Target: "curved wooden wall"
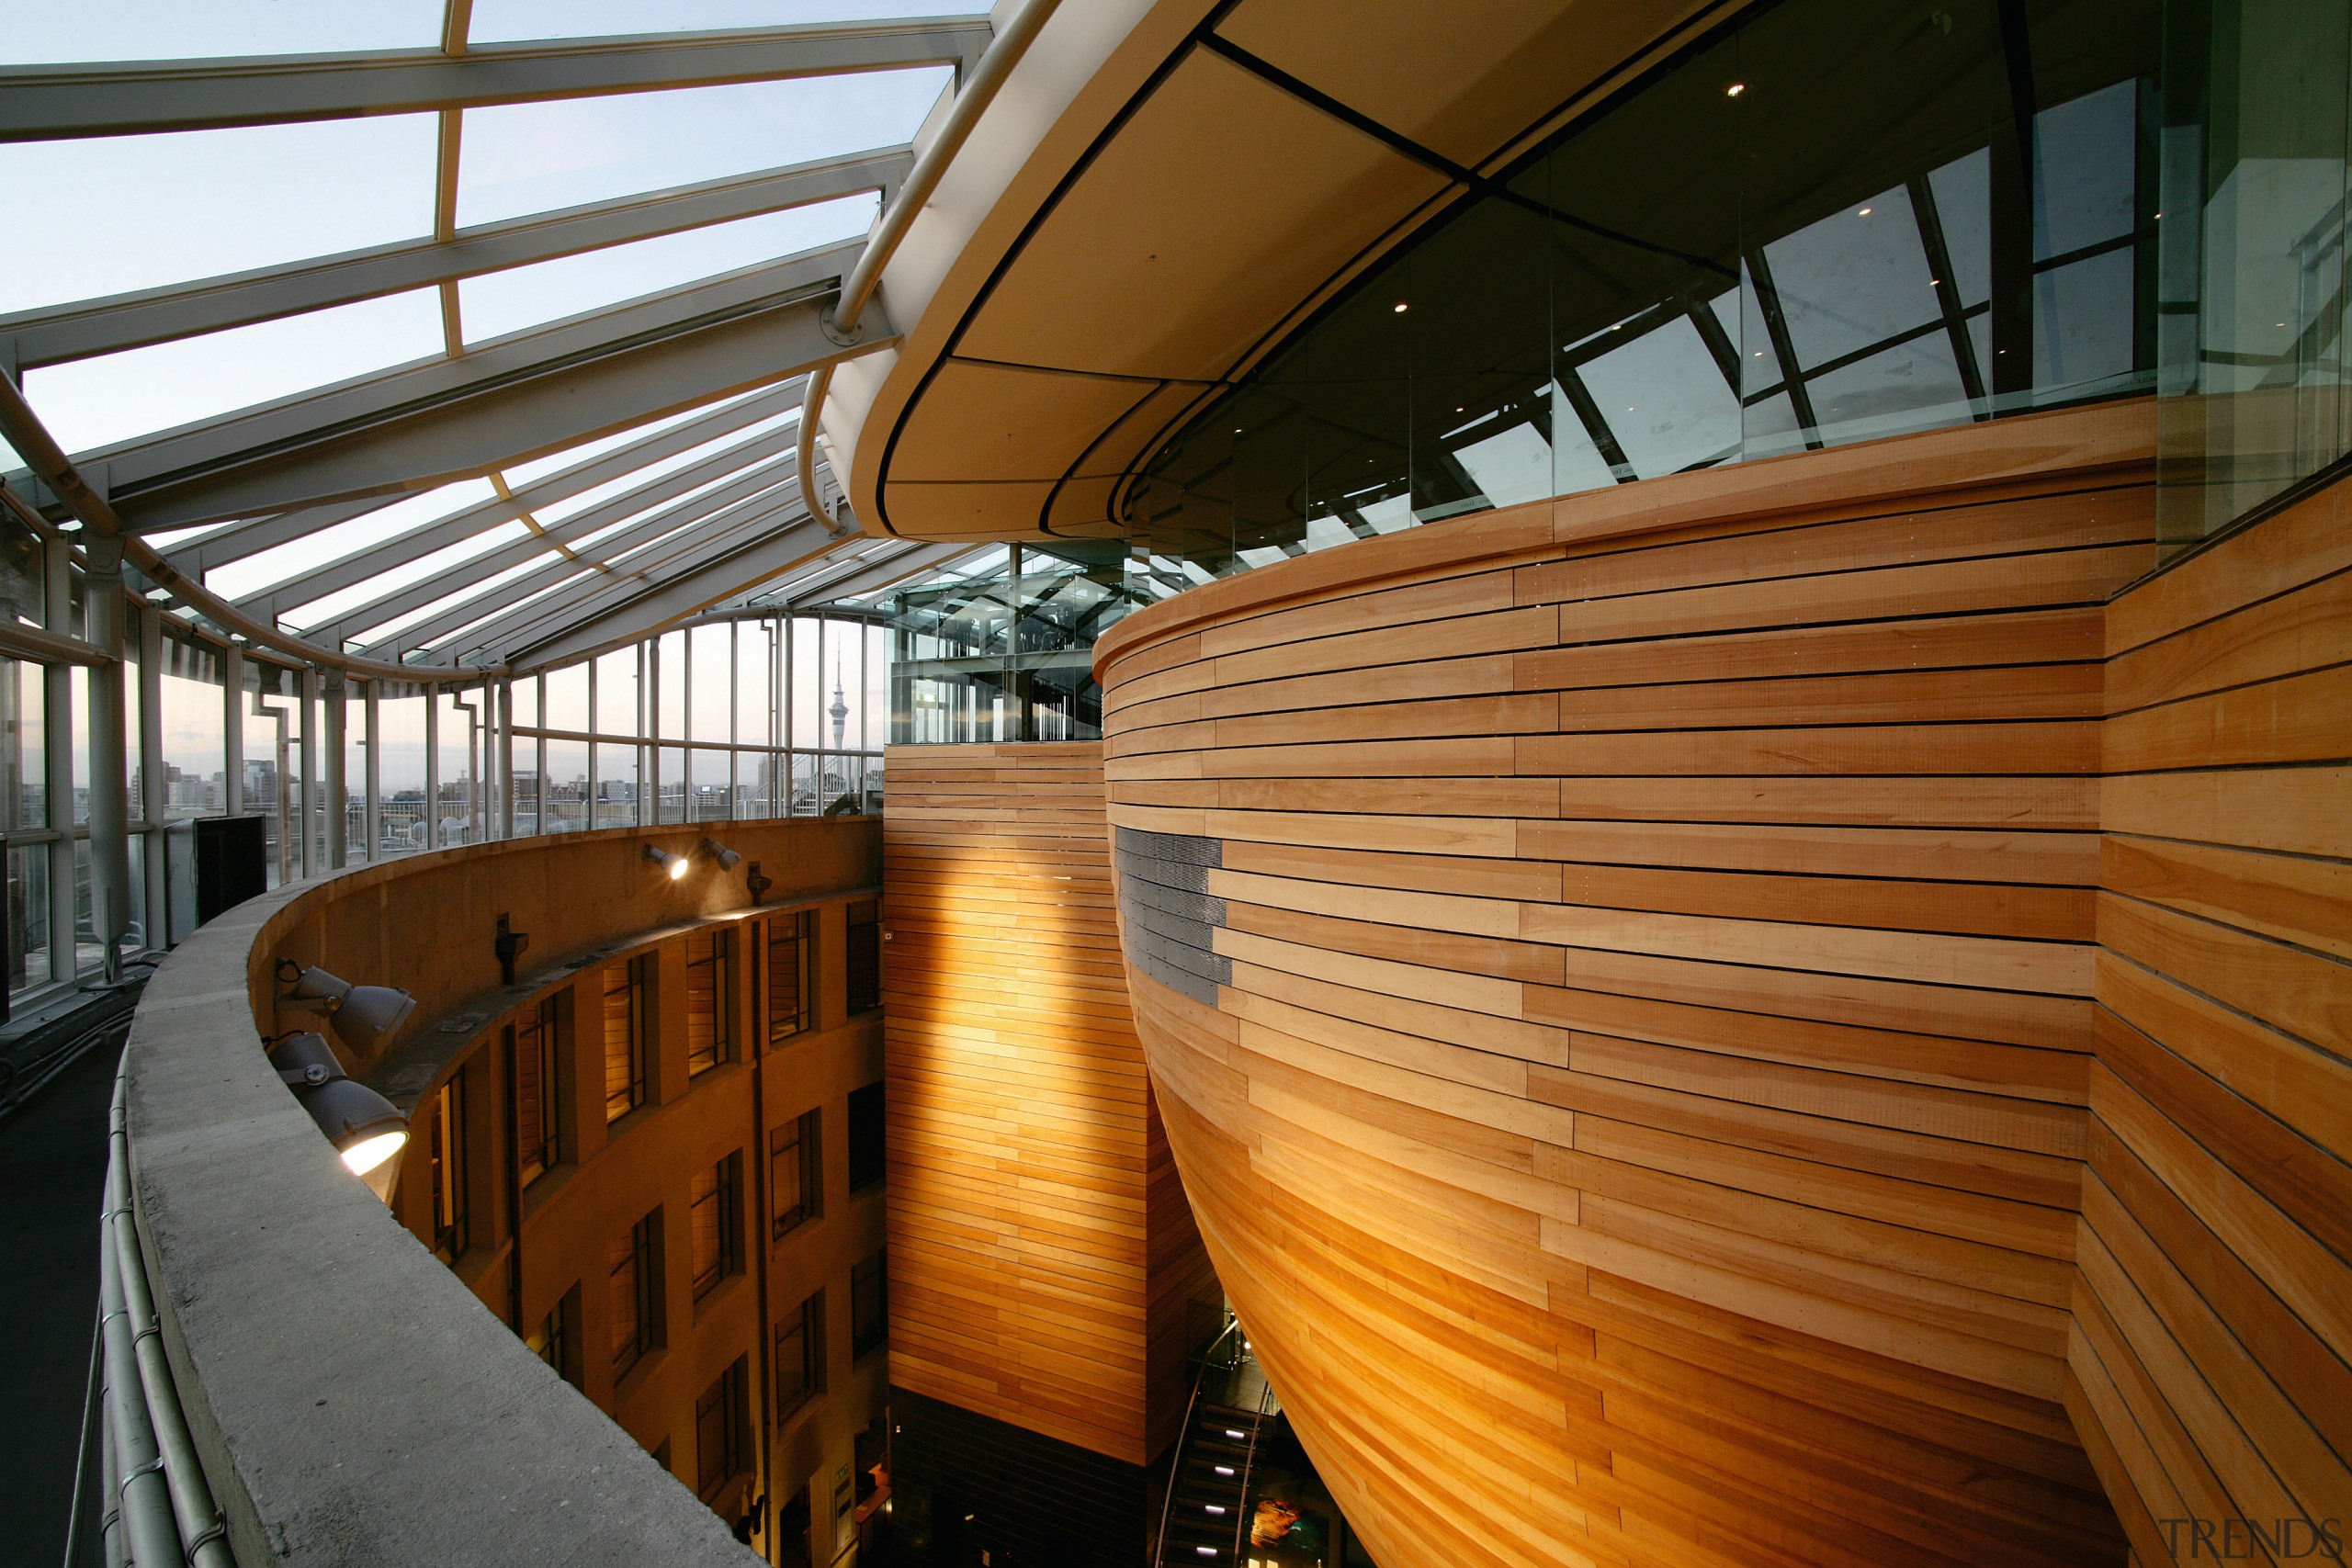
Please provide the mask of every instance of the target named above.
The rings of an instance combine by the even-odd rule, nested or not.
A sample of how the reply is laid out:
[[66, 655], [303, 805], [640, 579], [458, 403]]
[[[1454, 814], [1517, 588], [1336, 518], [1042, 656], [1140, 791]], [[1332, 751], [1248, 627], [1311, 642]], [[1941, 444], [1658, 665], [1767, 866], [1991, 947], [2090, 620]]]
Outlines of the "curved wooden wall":
[[2149, 413], [2143, 403], [2008, 421], [1577, 496], [1358, 544], [1188, 592], [1117, 626], [1098, 651], [1129, 982], [1170, 1141], [1218, 1272], [1335, 1495], [1383, 1563], [1776, 1568], [2122, 1562], [2127, 1546], [2065, 1408], [2081, 1173], [2090, 1123], [2104, 602], [2152, 565]]

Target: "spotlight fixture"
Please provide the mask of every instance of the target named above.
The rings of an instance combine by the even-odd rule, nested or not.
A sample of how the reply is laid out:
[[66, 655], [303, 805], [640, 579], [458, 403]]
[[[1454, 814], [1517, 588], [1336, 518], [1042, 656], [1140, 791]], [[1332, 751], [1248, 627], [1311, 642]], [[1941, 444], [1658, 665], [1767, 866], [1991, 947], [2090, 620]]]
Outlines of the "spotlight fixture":
[[643, 848], [642, 858], [659, 864], [663, 868], [668, 880], [678, 881], [685, 877], [691, 864], [685, 856], [662, 850], [649, 843]]
[[355, 985], [317, 967], [303, 968], [288, 958], [279, 960], [277, 970], [278, 980], [291, 987], [277, 999], [282, 1008], [327, 1012], [334, 1033], [355, 1054], [366, 1055], [406, 1021], [415, 1007], [415, 998], [406, 991], [391, 987]]
[[774, 884], [773, 880], [762, 874], [760, 863], [751, 863], [747, 875], [746, 884], [752, 903], [755, 905], [761, 902]]
[[397, 1153], [408, 1141], [407, 1119], [380, 1094], [347, 1077], [325, 1039], [315, 1032], [292, 1032], [266, 1046], [270, 1062], [354, 1174], [366, 1175]]
[[723, 872], [731, 872], [742, 860], [741, 854], [721, 844], [712, 838], [705, 837], [699, 846], [700, 852], [715, 861]]

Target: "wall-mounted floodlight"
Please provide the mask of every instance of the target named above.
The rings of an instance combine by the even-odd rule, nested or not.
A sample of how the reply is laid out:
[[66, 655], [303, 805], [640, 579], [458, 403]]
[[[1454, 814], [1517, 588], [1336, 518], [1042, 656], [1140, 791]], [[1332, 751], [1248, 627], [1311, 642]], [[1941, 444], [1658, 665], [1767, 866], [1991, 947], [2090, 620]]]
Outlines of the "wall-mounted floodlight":
[[662, 865], [668, 879], [674, 882], [682, 880], [687, 874], [691, 864], [685, 856], [662, 850], [649, 843], [643, 847], [642, 858]]
[[347, 1048], [363, 1056], [372, 1052], [379, 1042], [395, 1032], [415, 1009], [415, 998], [406, 991], [391, 987], [354, 985], [317, 967], [302, 968], [289, 959], [280, 959], [277, 969], [279, 980], [292, 987], [278, 998], [279, 1006], [304, 1010], [322, 1010], [329, 1013], [329, 1025]]
[[714, 839], [706, 836], [699, 844], [699, 852], [716, 862], [723, 872], [731, 872], [742, 860], [741, 853], [722, 845]]
[[408, 1139], [407, 1119], [380, 1094], [347, 1077], [324, 1038], [314, 1032], [297, 1032], [267, 1045], [267, 1054], [273, 1066], [354, 1174], [367, 1174], [399, 1152]]

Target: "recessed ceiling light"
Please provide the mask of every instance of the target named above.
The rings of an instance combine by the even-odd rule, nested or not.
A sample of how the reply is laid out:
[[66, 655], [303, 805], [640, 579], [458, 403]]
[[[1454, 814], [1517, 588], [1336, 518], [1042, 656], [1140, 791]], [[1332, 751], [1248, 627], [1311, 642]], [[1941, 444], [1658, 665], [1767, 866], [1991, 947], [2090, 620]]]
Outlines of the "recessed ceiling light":
[[1736, 82], [1728, 85], [1726, 89], [1726, 96], [1736, 97], [1741, 95], [1746, 90], [1745, 84]]
[[1869, 207], [1864, 207], [1859, 209], [1858, 215], [1862, 216], [1868, 216], [1871, 214], [1872, 209]]
[[1405, 312], [1408, 308], [1407, 302], [1399, 301], [1394, 305], [1393, 310], [1397, 313]]

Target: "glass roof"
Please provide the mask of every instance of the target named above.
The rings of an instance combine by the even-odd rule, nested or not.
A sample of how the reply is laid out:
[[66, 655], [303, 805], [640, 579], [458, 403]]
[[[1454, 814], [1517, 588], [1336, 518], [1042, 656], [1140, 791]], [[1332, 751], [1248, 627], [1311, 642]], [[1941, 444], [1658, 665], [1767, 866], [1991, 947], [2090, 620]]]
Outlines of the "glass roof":
[[469, 37], [475, 42], [574, 38], [597, 35], [765, 28], [837, 20], [869, 20], [985, 14], [987, 6], [920, 0], [672, 0], [651, 7], [638, 0], [475, 0]]
[[440, 299], [434, 290], [412, 291], [28, 371], [23, 379], [24, 393], [52, 434], [70, 454], [96, 449], [417, 359], [435, 352], [443, 341]]
[[438, 42], [444, 13], [440, 0], [104, 0], [56, 4], [50, 0], [6, 0], [0, 4], [0, 64], [153, 60], [432, 47]]
[[20, 200], [28, 193], [76, 195], [76, 220], [43, 226], [39, 243], [0, 246], [0, 312], [123, 293], [432, 234], [434, 225], [436, 116], [403, 116], [0, 145], [0, 186]]
[[[912, 156], [908, 142], [986, 39], [984, 6], [912, 0], [89, 0], [69, 6], [0, 0], [0, 69], [85, 63], [137, 66], [220, 95], [220, 127], [148, 131], [136, 122], [137, 82], [93, 120], [130, 130], [0, 143], [0, 187], [18, 210], [72, 211], [32, 243], [0, 247], [0, 338], [17, 342], [27, 401], [76, 461], [302, 446], [306, 420], [342, 437], [359, 410], [401, 410], [464, 379], [481, 353], [484, 420], [495, 425], [503, 388], [603, 349], [620, 354], [701, 311], [802, 297], [852, 254]], [[733, 599], [854, 580], [908, 547], [856, 536], [835, 542], [802, 512], [792, 460], [800, 386], [788, 362], [763, 387], [648, 376], [643, 421], [568, 431], [551, 415], [520, 415], [504, 465], [415, 473], [390, 494], [314, 490], [209, 522], [158, 527], [150, 541], [241, 611], [344, 650], [418, 661], [499, 660], [561, 633], [566, 615], [669, 616], [708, 585]], [[339, 52], [395, 50], [460, 56], [475, 47], [663, 34], [701, 30], [684, 78], [616, 93], [563, 82], [571, 55], [536, 56], [533, 100], [477, 103], [456, 60], [398, 105], [350, 101], [340, 118], [273, 124], [266, 83], [314, 70], [339, 93], [362, 91]], [[949, 20], [910, 31], [901, 68], [865, 72], [793, 56], [814, 44], [763, 32], [914, 17]], [[204, 74], [281, 56], [268, 76], [209, 86]], [[32, 495], [17, 454], [0, 445], [0, 476]], [[728, 50], [745, 51], [744, 80], [729, 81]]]
[[464, 111], [457, 209], [457, 223], [465, 227], [909, 141], [950, 78], [944, 68], [735, 85], [488, 107]]

